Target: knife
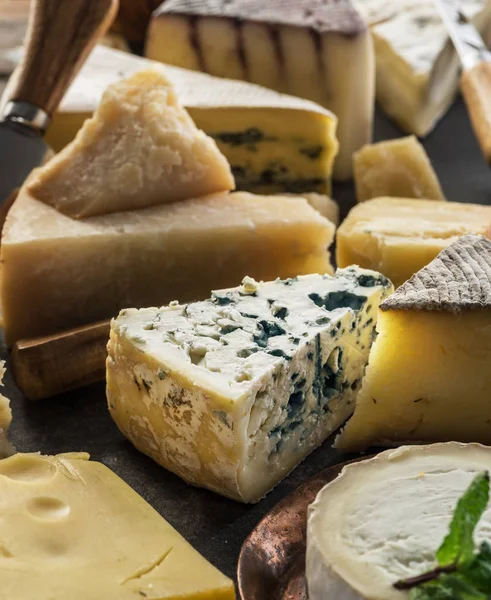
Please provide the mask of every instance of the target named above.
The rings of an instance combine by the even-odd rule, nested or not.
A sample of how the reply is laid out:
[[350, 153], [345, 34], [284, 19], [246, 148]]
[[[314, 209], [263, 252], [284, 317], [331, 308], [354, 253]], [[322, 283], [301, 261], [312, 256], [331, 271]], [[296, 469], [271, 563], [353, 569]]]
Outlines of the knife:
[[[435, 4], [441, 15], [448, 32], [451, 42], [460, 62], [462, 73], [460, 80], [460, 86], [469, 114], [474, 132], [487, 162], [491, 167], [491, 55], [479, 33], [475, 27], [461, 11], [460, 2], [456, 0], [434, 0]], [[448, 45], [443, 54], [445, 57], [447, 70], [452, 71], [452, 57]], [[446, 64], [443, 60], [442, 66]]]
[[42, 163], [49, 149], [43, 138], [53, 113], [88, 54], [113, 20], [117, 10], [118, 0], [32, 0], [28, 24], [24, 57], [10, 79], [2, 98], [0, 118], [0, 228], [10, 206], [15, 198], [16, 193], [31, 171]]

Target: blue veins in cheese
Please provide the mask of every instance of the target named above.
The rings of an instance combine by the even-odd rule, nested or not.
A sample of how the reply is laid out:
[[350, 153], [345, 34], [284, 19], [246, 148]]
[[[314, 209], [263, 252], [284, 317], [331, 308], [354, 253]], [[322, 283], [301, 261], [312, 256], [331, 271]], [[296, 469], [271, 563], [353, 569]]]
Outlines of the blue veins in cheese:
[[107, 394], [110, 413], [123, 434], [140, 450], [193, 485], [205, 487], [239, 501], [256, 503], [351, 415], [374, 335], [378, 305], [392, 290], [392, 285], [385, 277], [373, 271], [350, 267], [338, 270], [334, 276], [317, 274], [263, 283], [245, 277], [240, 287], [214, 292], [209, 300], [182, 305], [177, 302], [162, 308], [126, 309], [112, 322], [107, 364]]

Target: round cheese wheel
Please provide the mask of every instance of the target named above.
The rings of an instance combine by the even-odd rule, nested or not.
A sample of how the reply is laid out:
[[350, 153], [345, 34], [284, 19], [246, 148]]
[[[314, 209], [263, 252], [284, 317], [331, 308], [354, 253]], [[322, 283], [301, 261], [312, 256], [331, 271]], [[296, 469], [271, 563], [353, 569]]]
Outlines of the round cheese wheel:
[[[491, 469], [491, 448], [475, 444], [464, 444], [451, 442], [424, 446], [407, 446], [383, 452], [375, 457], [346, 466], [338, 478], [323, 488], [308, 511], [306, 573], [310, 600], [407, 600], [407, 593], [396, 590], [392, 585], [398, 580], [418, 575], [436, 566], [435, 555], [446, 534], [457, 502], [478, 472]], [[487, 508], [475, 534], [477, 542], [491, 538], [491, 509]]]

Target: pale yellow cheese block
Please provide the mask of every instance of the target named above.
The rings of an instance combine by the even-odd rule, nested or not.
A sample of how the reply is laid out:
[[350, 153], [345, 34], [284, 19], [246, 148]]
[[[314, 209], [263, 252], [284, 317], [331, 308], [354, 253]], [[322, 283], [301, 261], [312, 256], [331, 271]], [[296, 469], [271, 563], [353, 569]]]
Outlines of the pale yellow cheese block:
[[47, 141], [57, 152], [71, 142], [86, 119], [90, 118], [100, 102], [103, 92], [108, 86], [144, 68], [163, 68], [166, 75], [173, 83], [179, 99], [199, 128], [213, 138], [230, 164], [238, 189], [257, 193], [310, 192], [329, 193], [333, 163], [338, 150], [336, 135], [337, 120], [333, 113], [311, 101], [279, 93], [267, 88], [241, 81], [227, 79], [159, 63], [137, 56], [103, 47], [96, 46], [60, 104], [47, 133]]
[[310, 206], [303, 197], [255, 196], [245, 192], [221, 194], [141, 210], [76, 220], [33, 198], [23, 189], [8, 215], [3, 231], [1, 250], [0, 294], [4, 315], [5, 338], [9, 346], [19, 339], [43, 335], [114, 316], [124, 307], [160, 306], [173, 300], [190, 301], [209, 297], [211, 290], [233, 285], [247, 274], [265, 280], [331, 270], [328, 248], [334, 237], [335, 226]]
[[51, 456], [36, 454], [17, 454], [0, 462], [0, 512], [2, 523], [2, 559], [0, 563], [1, 597], [11, 600], [134, 600], [142, 598], [166, 600], [235, 600], [234, 583], [218, 571], [190, 546], [181, 535], [132, 489], [104, 465], [91, 461], [86, 453], [70, 453]]
[[356, 193], [358, 202], [385, 196], [407, 198], [421, 198], [437, 200], [445, 200], [444, 195], [436, 174], [424, 149], [415, 136], [409, 136], [404, 138], [380, 142], [375, 144], [365, 146], [354, 155], [354, 174]]
[[438, 253], [461, 236], [471, 232], [491, 236], [491, 206], [477, 205], [472, 204], [395, 198], [379, 198], [360, 203], [352, 209], [338, 230], [336, 255], [338, 266], [343, 267], [354, 264], [381, 272], [391, 280], [396, 288], [436, 257]]
[[480, 442], [491, 446], [491, 241], [482, 237], [468, 235], [462, 238], [440, 254], [438, 258], [403, 285], [380, 306], [377, 324], [378, 335], [372, 347], [365, 378], [358, 396], [354, 415], [337, 441], [337, 446], [345, 450], [355, 451], [386, 443], [445, 441]]
[[31, 178], [29, 186], [34, 196], [72, 217], [84, 217], [146, 207], [233, 189], [235, 184], [227, 161], [211, 138], [198, 129], [178, 100], [172, 85], [161, 70], [148, 70], [134, 74], [126, 80], [109, 86], [93, 118], [86, 121], [75, 140]]

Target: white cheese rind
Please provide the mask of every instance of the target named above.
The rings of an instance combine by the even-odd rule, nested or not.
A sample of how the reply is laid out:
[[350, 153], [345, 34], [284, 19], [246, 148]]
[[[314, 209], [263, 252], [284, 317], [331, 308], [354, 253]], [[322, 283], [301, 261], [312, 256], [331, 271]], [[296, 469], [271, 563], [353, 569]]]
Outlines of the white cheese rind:
[[112, 324], [107, 365], [107, 390], [110, 412], [122, 432], [141, 450], [192, 484], [205, 487], [240, 501], [255, 502], [266, 494], [350, 415], [372, 343], [378, 304], [393, 289], [389, 281], [377, 273], [352, 267], [337, 272], [336, 276], [313, 275], [259, 284], [246, 277], [242, 287], [213, 293], [212, 300], [190, 304], [140, 310], [124, 310]]
[[[435, 553], [447, 532], [452, 514], [457, 502], [477, 472], [491, 469], [491, 448], [475, 444], [448, 443], [408, 447], [385, 451], [374, 458], [346, 466], [337, 479], [323, 488], [308, 511], [306, 571], [310, 600], [403, 600], [408, 594], [392, 588], [399, 579], [415, 576], [435, 566]], [[488, 508], [477, 528], [477, 542], [490, 538], [491, 533], [491, 508]]]

